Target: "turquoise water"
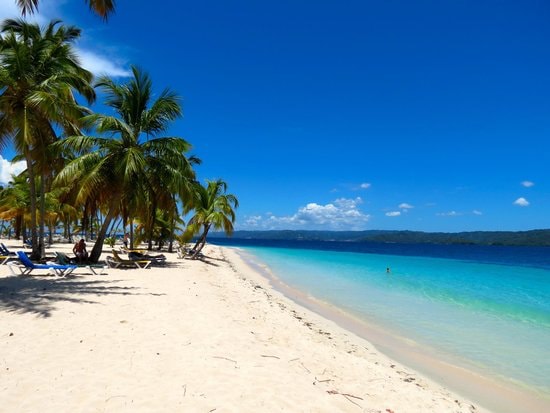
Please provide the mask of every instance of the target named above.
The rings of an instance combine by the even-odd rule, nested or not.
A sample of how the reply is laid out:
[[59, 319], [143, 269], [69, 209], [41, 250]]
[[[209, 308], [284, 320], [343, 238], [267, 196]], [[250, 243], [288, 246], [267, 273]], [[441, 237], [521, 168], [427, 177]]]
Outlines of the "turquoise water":
[[252, 254], [269, 267], [273, 274], [286, 284], [354, 315], [397, 332], [405, 337], [462, 360], [483, 374], [511, 381], [550, 396], [550, 270], [547, 268], [497, 264], [458, 259], [314, 250], [310, 249], [247, 247], [243, 249]]

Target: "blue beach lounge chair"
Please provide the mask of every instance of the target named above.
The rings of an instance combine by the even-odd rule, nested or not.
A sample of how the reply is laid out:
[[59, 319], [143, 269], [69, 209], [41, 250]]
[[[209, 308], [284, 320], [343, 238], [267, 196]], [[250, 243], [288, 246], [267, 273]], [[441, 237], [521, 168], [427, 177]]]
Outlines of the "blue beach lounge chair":
[[8, 256], [16, 256], [16, 253], [11, 251], [6, 247], [4, 243], [0, 243], [0, 254]]
[[[36, 264], [31, 261], [24, 251], [18, 251], [17, 254], [22, 265], [22, 267], [18, 267], [22, 275], [26, 275], [30, 274], [34, 270], [44, 270], [53, 271], [56, 275], [61, 276], [66, 276], [73, 272], [77, 267], [76, 265], [59, 265], [54, 263], [40, 264]], [[15, 265], [10, 265], [10, 270], [11, 268], [13, 273], [12, 267]]]

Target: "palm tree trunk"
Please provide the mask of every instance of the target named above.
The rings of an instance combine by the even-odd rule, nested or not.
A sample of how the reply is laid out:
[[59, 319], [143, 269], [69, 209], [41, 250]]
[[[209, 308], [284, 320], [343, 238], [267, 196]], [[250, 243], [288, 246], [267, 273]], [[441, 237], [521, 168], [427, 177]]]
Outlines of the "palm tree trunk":
[[117, 208], [116, 207], [120, 201], [116, 198], [113, 203], [113, 200], [112, 200], [107, 214], [100, 229], [99, 229], [95, 243], [89, 258], [89, 261], [93, 263], [97, 263], [101, 255], [106, 234], [110, 224], [112, 220], [116, 215]]
[[202, 234], [194, 248], [194, 252], [192, 256], [193, 259], [196, 259], [198, 255], [204, 247], [206, 243], [207, 235], [211, 226], [211, 224], [206, 224], [208, 225], [205, 225], [203, 234]]
[[40, 203], [39, 226], [39, 243], [40, 257], [42, 260], [45, 256], [44, 234], [45, 224], [45, 177], [42, 172], [40, 182]]
[[130, 249], [134, 249], [134, 232], [133, 219], [130, 219]]
[[26, 150], [25, 154], [29, 179], [29, 186], [30, 208], [30, 222], [32, 250], [31, 257], [32, 259], [36, 259], [40, 258], [40, 252], [38, 244], [37, 227], [36, 195], [35, 178], [32, 159], [28, 150]]
[[148, 250], [152, 250], [152, 245], [154, 234], [154, 229], [156, 218], [156, 212], [157, 206], [156, 197], [154, 193], [153, 193], [151, 209], [150, 224], [148, 230], [148, 239], [149, 237], [148, 246]]

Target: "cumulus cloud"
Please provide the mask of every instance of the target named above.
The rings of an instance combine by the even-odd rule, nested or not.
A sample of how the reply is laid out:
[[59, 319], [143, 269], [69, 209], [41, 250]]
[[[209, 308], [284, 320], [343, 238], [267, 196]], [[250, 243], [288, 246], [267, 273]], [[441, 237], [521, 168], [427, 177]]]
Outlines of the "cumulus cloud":
[[513, 202], [513, 204], [518, 206], [525, 207], [529, 206], [531, 204], [525, 198], [521, 197], [519, 198]]
[[400, 211], [390, 211], [392, 212], [387, 212], [385, 215], [389, 217], [394, 217], [402, 215]]
[[405, 210], [414, 208], [415, 207], [407, 203], [401, 203], [398, 207], [401, 209], [405, 209]]
[[478, 210], [474, 210], [471, 212], [475, 215], [482, 215], [484, 214], [480, 211]]
[[535, 185], [533, 182], [529, 181], [523, 181], [522, 180], [521, 185], [527, 188], [531, 187]]
[[365, 229], [371, 215], [363, 213], [359, 208], [363, 201], [360, 197], [352, 199], [344, 198], [340, 198], [330, 203], [324, 205], [313, 202], [299, 208], [297, 212], [291, 215], [281, 216], [272, 215], [267, 214], [266, 217], [258, 216], [246, 217], [243, 229], [247, 228], [262, 229], [294, 229], [327, 230], [356, 230]]
[[369, 183], [361, 183], [360, 185], [360, 189], [367, 189], [371, 187], [371, 184]]
[[13, 163], [5, 159], [0, 155], [0, 184], [7, 184], [12, 179], [12, 175], [17, 175], [23, 171], [26, 167], [25, 161], [20, 161]]
[[112, 77], [128, 77], [132, 74], [129, 69], [125, 67], [124, 63], [119, 60], [104, 56], [90, 50], [78, 49], [77, 53], [80, 59], [81, 65], [95, 75], [106, 75]]
[[252, 228], [256, 228], [260, 225], [262, 220], [262, 216], [249, 216], [245, 218], [245, 226]]
[[[85, 48], [79, 47], [77, 53], [83, 66], [95, 75], [105, 75], [113, 77], [127, 77], [131, 75], [126, 63], [124, 60], [117, 57], [109, 56], [102, 53]], [[27, 16], [25, 20], [43, 25], [48, 24], [51, 20], [51, 16], [57, 16], [62, 15], [60, 10], [63, 2], [59, 0], [42, 1], [39, 6], [39, 12]], [[20, 10], [16, 5], [15, 0], [2, 0], [0, 3], [0, 21], [10, 18], [21, 18]]]

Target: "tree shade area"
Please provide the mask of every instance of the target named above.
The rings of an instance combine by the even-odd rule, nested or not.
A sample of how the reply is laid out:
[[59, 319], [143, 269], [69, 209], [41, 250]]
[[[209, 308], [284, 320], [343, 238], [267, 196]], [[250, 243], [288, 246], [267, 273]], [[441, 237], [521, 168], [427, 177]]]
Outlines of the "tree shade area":
[[[18, 154], [15, 159], [25, 160], [26, 169], [0, 191], [0, 218], [3, 222], [2, 229], [16, 237], [30, 240], [33, 258], [43, 258], [45, 254], [45, 234], [50, 236], [60, 229], [68, 240], [75, 233], [96, 241], [89, 257], [91, 262], [98, 262], [105, 241], [111, 242], [116, 234], [129, 228], [131, 242], [147, 242], [149, 249], [169, 243], [170, 250], [177, 233], [184, 233], [182, 214], [195, 212], [185, 233], [195, 236], [202, 227], [201, 242], [194, 247], [197, 255], [204, 245], [210, 226], [232, 232], [238, 202], [235, 196], [225, 194], [227, 184], [223, 181], [208, 182], [206, 188], [197, 179], [194, 166], [200, 164], [200, 159], [187, 154], [192, 146], [181, 137], [165, 136], [171, 124], [182, 115], [180, 97], [168, 88], [157, 94], [147, 73], [133, 65], [130, 80], [120, 84], [107, 76], [94, 80], [93, 75], [81, 66], [75, 54], [74, 43], [81, 34], [80, 29], [54, 21], [44, 27], [21, 20], [6, 20], [0, 28], [0, 144], [13, 143]], [[89, 105], [96, 99], [96, 89], [101, 91], [110, 114], [95, 113], [77, 100], [77, 95]]]

